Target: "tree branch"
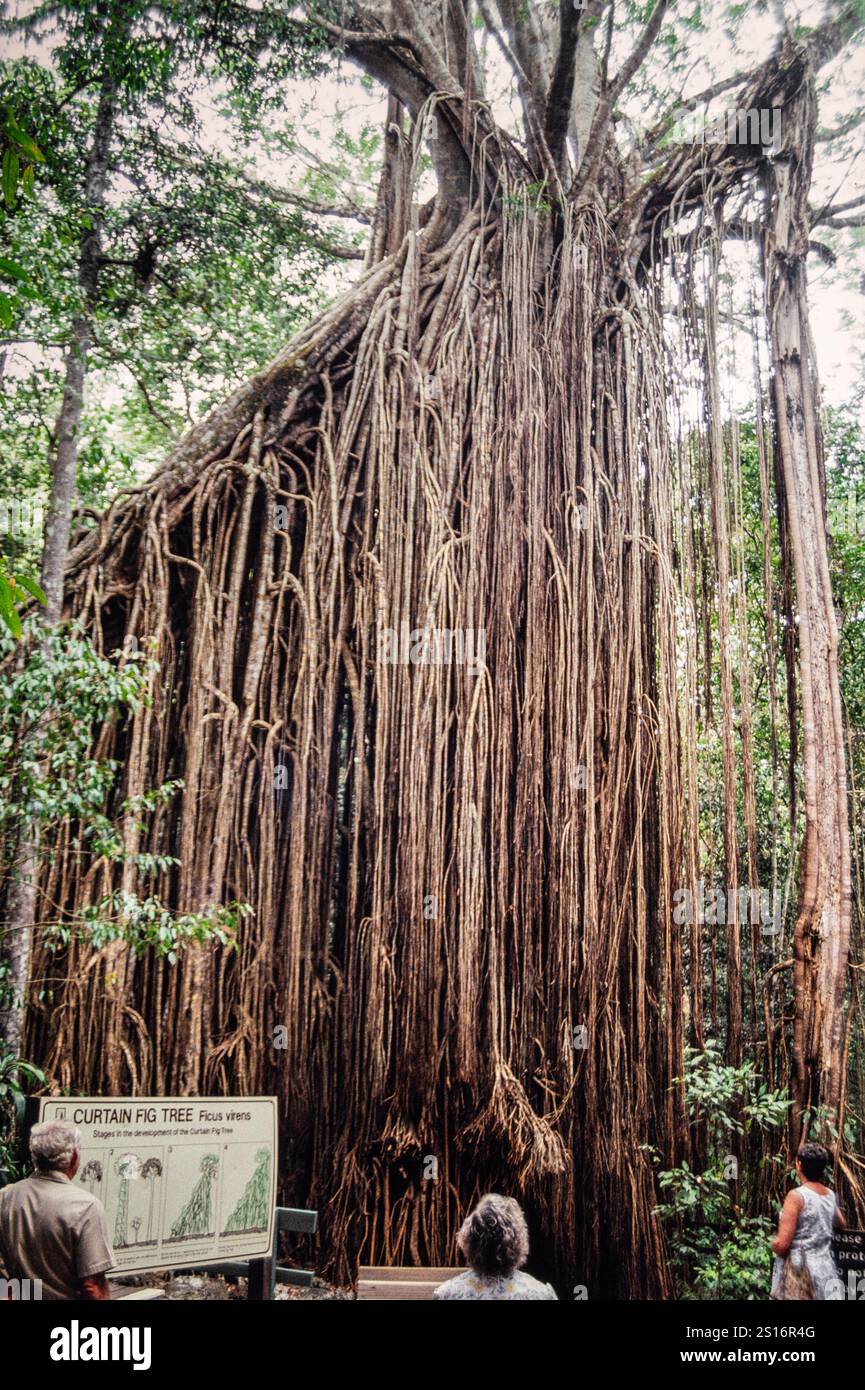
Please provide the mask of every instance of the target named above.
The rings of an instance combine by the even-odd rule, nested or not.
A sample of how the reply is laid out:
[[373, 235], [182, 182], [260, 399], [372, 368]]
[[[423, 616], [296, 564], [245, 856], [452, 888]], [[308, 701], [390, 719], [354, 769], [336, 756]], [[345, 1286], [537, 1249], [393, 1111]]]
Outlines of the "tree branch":
[[[161, 153], [179, 166], [201, 177], [219, 175], [232, 177], [245, 187], [239, 191], [243, 197], [246, 189], [272, 201], [298, 206], [303, 210], [313, 212], [318, 215], [334, 215], [369, 222], [371, 218], [361, 216], [346, 209], [335, 211], [325, 205], [317, 204], [247, 175], [242, 168], [224, 161], [203, 155], [195, 159], [177, 150], [164, 149]], [[339, 259], [363, 259], [365, 253], [362, 249], [343, 245], [319, 234], [301, 222], [293, 229], [300, 239]], [[256, 205], [250, 199], [246, 198], [251, 207]]]
[[123, 355], [107, 345], [100, 344], [101, 349], [112, 362], [126, 369], [141, 394], [150, 415], [165, 429], [169, 436], [173, 435], [176, 427], [174, 423], [163, 416], [154, 403], [146, 384], [140, 375]]
[[514, 72], [524, 107], [530, 153], [536, 153], [546, 172], [551, 188], [556, 188], [559, 182], [557, 165], [547, 144], [542, 116], [539, 108], [534, 84], [525, 72], [517, 56], [496, 24], [486, 0], [476, 0], [480, 15], [496, 41], [506, 61]]
[[740, 86], [748, 80], [749, 74], [740, 72], [731, 77], [717, 82], [691, 97], [679, 101], [663, 115], [649, 132], [646, 138], [646, 144], [650, 147], [656, 143], [674, 123], [680, 114], [694, 110], [697, 106], [705, 104], [732, 88]]
[[634, 76], [647, 56], [658, 34], [668, 6], [668, 0], [658, 0], [634, 48], [617, 75], [606, 87], [599, 102], [592, 125], [580, 171], [579, 182], [582, 186], [593, 184], [596, 177], [609, 121], [616, 102], [624, 89]]
[[865, 121], [865, 108], [860, 108], [841, 121], [836, 126], [829, 128], [818, 129], [815, 139], [818, 143], [827, 142], [840, 138], [857, 127]]
[[809, 35], [805, 42], [808, 53], [815, 70], [819, 69], [836, 56], [856, 31], [863, 29], [863, 20], [861, 8], [856, 0], [847, 0], [837, 18], [826, 22]]
[[[709, 178], [715, 177], [718, 181], [717, 194], [721, 198], [735, 181], [741, 180], [743, 171], [754, 165], [754, 152], [748, 147], [719, 146], [712, 148], [701, 146], [694, 152], [677, 148], [636, 194], [624, 202], [618, 212], [624, 217], [640, 220], [647, 239], [646, 246], [655, 245], [663, 213], [674, 199], [682, 212], [702, 201]], [[809, 72], [813, 73], [839, 54], [853, 34], [865, 28], [857, 3], [846, 3], [839, 18], [824, 23], [801, 42], [794, 42], [777, 51], [748, 77], [737, 100], [737, 106], [746, 109], [783, 106], [792, 99]]]
[[624, 89], [636, 74], [649, 52], [658, 34], [668, 6], [668, 0], [659, 0], [631, 54], [625, 62], [611, 85], [609, 95], [611, 109]]
[[568, 0], [560, 0], [560, 39], [558, 53], [548, 93], [544, 125], [545, 140], [555, 167], [561, 169], [572, 105], [576, 68], [576, 53], [580, 30], [580, 14]]
[[370, 225], [372, 220], [371, 210], [364, 209], [359, 206], [335, 205], [317, 202], [299, 193], [277, 187], [267, 182], [251, 176], [240, 167], [231, 166], [233, 172], [252, 190], [273, 201], [289, 205], [316, 216], [324, 216], [356, 221], [365, 225]]
[[811, 209], [809, 221], [812, 227], [825, 223], [829, 226], [839, 214], [860, 208], [865, 202], [865, 192], [846, 202], [834, 205], [832, 198], [820, 209]]
[[310, 20], [310, 27], [323, 30], [345, 48], [359, 48], [379, 45], [389, 48], [403, 48], [410, 52], [420, 66], [423, 66], [423, 57], [420, 49], [409, 35], [396, 31], [386, 32], [382, 30], [351, 30], [327, 21], [317, 16]]

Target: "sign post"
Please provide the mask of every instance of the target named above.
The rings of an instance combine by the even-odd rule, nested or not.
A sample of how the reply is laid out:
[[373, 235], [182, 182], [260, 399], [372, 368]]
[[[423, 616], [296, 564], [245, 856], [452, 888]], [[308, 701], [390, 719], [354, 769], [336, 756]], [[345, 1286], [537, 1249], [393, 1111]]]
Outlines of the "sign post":
[[836, 1231], [833, 1240], [833, 1254], [845, 1286], [847, 1300], [865, 1300], [865, 1231], [856, 1230]]

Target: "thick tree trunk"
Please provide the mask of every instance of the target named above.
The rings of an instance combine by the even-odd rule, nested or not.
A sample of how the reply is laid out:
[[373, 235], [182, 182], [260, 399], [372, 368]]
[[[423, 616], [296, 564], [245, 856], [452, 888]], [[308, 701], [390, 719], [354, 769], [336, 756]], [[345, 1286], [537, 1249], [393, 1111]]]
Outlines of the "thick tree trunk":
[[794, 1138], [798, 1140], [803, 1108], [821, 1105], [836, 1123], [843, 1079], [843, 1021], [851, 915], [851, 875], [846, 767], [838, 663], [838, 630], [829, 568], [825, 508], [825, 481], [819, 422], [819, 395], [807, 314], [806, 260], [810, 233], [808, 202], [816, 121], [813, 82], [809, 79], [784, 112], [782, 146], [766, 166], [764, 181], [770, 204], [764, 243], [765, 278], [772, 359], [776, 450], [783, 475], [786, 517], [795, 575], [802, 710], [805, 828], [801, 854], [799, 898], [794, 943]]

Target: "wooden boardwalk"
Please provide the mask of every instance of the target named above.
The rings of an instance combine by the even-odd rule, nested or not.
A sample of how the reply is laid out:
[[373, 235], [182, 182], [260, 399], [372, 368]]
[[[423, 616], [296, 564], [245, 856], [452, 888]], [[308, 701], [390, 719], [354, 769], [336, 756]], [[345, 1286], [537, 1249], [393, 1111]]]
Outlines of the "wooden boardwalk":
[[459, 1268], [439, 1267], [391, 1267], [360, 1267], [356, 1295], [359, 1301], [431, 1301], [434, 1288], [460, 1272]]

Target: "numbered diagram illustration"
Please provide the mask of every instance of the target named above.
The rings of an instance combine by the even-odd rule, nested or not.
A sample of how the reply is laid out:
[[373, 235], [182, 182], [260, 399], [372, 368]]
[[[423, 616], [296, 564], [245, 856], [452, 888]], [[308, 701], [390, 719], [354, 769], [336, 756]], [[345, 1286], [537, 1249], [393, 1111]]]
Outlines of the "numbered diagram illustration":
[[157, 1245], [159, 1238], [159, 1213], [164, 1162], [163, 1151], [154, 1152], [124, 1151], [112, 1157], [111, 1197], [107, 1205], [109, 1220], [113, 1217], [113, 1243], [116, 1251]]
[[153, 1156], [147, 1158], [142, 1166], [141, 1176], [146, 1185], [148, 1196], [148, 1203], [146, 1237], [142, 1244], [156, 1244], [158, 1240], [158, 1210], [157, 1187], [163, 1173], [163, 1164], [160, 1158]]
[[[239, 1149], [251, 1146], [235, 1146], [233, 1155], [234, 1173], [226, 1176], [226, 1188], [223, 1205], [224, 1217], [222, 1235], [233, 1235], [267, 1230], [269, 1223], [269, 1207], [271, 1199], [271, 1151], [266, 1148], [258, 1148], [251, 1157], [253, 1166], [250, 1174], [249, 1162], [241, 1165]], [[238, 1182], [242, 1182], [245, 1174], [247, 1179], [239, 1197], [234, 1201]]]
[[101, 1198], [102, 1187], [104, 1175], [103, 1163], [101, 1157], [89, 1158], [82, 1152], [81, 1166], [77, 1175], [77, 1181], [89, 1191], [91, 1195]]
[[170, 1234], [165, 1238], [168, 1243], [215, 1235], [215, 1217], [216, 1207], [215, 1192], [220, 1162], [218, 1154], [185, 1149], [174, 1151], [171, 1158], [172, 1179], [169, 1191], [172, 1195], [177, 1193], [179, 1202], [186, 1198], [176, 1216], [170, 1221]]

